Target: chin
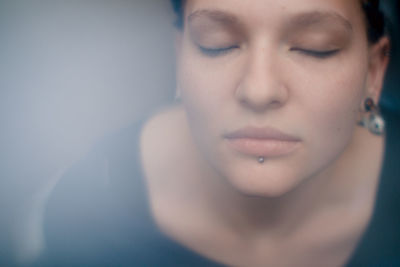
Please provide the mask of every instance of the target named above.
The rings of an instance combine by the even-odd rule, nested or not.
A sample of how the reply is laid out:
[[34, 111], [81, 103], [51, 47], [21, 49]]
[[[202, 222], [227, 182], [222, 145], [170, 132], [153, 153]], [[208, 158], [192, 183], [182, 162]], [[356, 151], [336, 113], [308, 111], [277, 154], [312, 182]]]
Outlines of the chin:
[[301, 179], [287, 170], [265, 170], [269, 167], [265, 168], [260, 168], [257, 170], [247, 169], [246, 171], [236, 170], [226, 175], [226, 178], [234, 189], [234, 190], [243, 195], [251, 197], [278, 198], [284, 196], [292, 191], [301, 183]]

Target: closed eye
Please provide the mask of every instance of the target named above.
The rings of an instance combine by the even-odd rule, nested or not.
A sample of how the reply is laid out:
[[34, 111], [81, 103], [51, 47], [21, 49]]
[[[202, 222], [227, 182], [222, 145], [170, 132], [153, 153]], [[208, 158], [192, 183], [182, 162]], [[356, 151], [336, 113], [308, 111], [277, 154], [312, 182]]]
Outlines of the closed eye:
[[309, 56], [321, 59], [328, 58], [336, 54], [340, 51], [340, 49], [328, 50], [322, 50], [324, 51], [317, 50], [313, 50], [298, 48], [291, 48], [290, 51], [296, 51], [301, 53], [307, 56]]
[[207, 56], [211, 57], [215, 57], [224, 55], [232, 51], [234, 49], [239, 47], [235, 45], [233, 46], [218, 48], [209, 48], [201, 46], [198, 46], [199, 49], [201, 53]]

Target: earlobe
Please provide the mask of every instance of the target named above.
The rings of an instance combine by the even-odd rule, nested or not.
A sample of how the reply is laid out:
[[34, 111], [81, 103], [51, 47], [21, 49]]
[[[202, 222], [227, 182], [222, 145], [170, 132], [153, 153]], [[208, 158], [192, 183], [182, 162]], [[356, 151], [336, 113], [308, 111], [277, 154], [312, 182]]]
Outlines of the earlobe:
[[379, 103], [381, 92], [383, 88], [383, 84], [386, 71], [389, 61], [390, 42], [387, 37], [383, 37], [375, 44], [371, 45], [369, 53], [369, 67], [368, 78], [367, 87], [368, 85], [367, 92], [368, 96], [372, 98], [376, 102], [374, 103]]

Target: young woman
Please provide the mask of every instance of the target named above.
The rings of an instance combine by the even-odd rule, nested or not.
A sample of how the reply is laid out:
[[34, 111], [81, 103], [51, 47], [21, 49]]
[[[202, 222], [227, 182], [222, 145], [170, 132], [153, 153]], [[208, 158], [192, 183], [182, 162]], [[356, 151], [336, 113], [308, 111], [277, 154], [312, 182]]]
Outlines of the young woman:
[[389, 41], [384, 34], [383, 18], [377, 1], [343, 0], [246, 0], [188, 0], [173, 2], [178, 18], [176, 37], [178, 70], [177, 89], [182, 101], [125, 130], [105, 143], [61, 179], [48, 202], [44, 226], [48, 246], [38, 265], [169, 266], [390, 266], [399, 262], [399, 198], [395, 195], [399, 185], [394, 174], [399, 168], [395, 161], [398, 144], [397, 117], [387, 110], [381, 115], [378, 106], [386, 67], [388, 63]]

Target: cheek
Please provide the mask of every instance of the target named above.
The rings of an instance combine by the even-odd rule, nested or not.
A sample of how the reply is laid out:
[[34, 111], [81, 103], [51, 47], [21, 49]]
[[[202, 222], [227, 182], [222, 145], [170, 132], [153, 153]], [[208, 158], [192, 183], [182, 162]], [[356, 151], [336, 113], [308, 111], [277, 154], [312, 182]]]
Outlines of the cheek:
[[292, 112], [297, 109], [297, 113], [303, 125], [298, 124], [298, 129], [302, 129], [302, 134], [308, 145], [310, 156], [316, 160], [316, 164], [327, 164], [335, 158], [339, 157], [351, 140], [358, 119], [359, 111], [362, 101], [365, 96], [365, 86], [367, 69], [366, 64], [353, 64], [353, 62], [363, 62], [360, 58], [344, 61], [335, 68], [331, 68], [320, 73], [315, 72], [311, 76], [302, 72], [298, 72], [298, 81], [303, 81], [298, 83], [307, 86], [302, 86], [293, 92], [294, 104]]
[[[203, 138], [204, 139], [211, 135], [215, 130], [212, 121], [213, 115], [220, 114], [221, 112], [220, 107], [223, 97], [220, 90], [215, 90], [219, 81], [213, 74], [209, 75], [203, 71], [192, 61], [189, 67], [183, 63], [179, 78], [180, 83], [180, 87], [182, 91], [182, 101], [188, 116], [190, 125], [192, 129], [193, 134]], [[204, 140], [203, 139], [202, 146], [207, 145], [212, 145]]]
[[235, 62], [224, 60], [215, 60], [210, 63], [211, 59], [202, 58], [194, 48], [184, 48], [182, 59], [179, 63], [178, 76], [179, 86], [182, 92], [182, 100], [190, 120], [192, 127], [196, 127], [194, 133], [201, 132], [203, 137], [212, 134], [220, 134], [222, 127], [228, 124], [229, 119], [236, 120], [237, 118], [232, 117], [232, 110], [237, 109], [237, 103], [235, 103], [234, 92], [238, 82], [234, 77], [240, 77], [240, 72], [237, 67], [242, 65], [237, 59]]
[[352, 119], [354, 120], [360, 107], [362, 99], [365, 95], [366, 79], [368, 71], [367, 48], [362, 42], [356, 42], [336, 57], [322, 60], [304, 60], [304, 62], [297, 61], [289, 66], [292, 77], [287, 76], [285, 77], [289, 82], [288, 86], [291, 90], [292, 99], [299, 111], [304, 110], [306, 118], [312, 118], [319, 122], [323, 125], [327, 123], [333, 127], [346, 121], [350, 123]]
[[341, 72], [337, 74], [333, 74], [331, 79], [322, 77], [313, 80], [313, 91], [309, 94], [304, 94], [304, 98], [299, 98], [304, 107], [304, 112], [308, 113], [305, 119], [309, 118], [310, 121], [328, 130], [334, 134], [337, 134], [342, 132], [350, 127], [354, 126], [364, 94], [365, 88], [365, 76], [360, 72], [351, 72], [345, 73]]
[[183, 59], [179, 63], [178, 76], [179, 86], [182, 92], [182, 102], [187, 114], [190, 128], [196, 144], [203, 157], [215, 171], [225, 177], [229, 177], [233, 174], [228, 174], [231, 169], [229, 162], [224, 162], [227, 157], [224, 149], [221, 148], [222, 130], [239, 124], [241, 119], [238, 112], [239, 108], [233, 95], [237, 82], [234, 78], [240, 76], [237, 69], [240, 64], [223, 62], [219, 62], [215, 64], [211, 64], [209, 59], [207, 62], [198, 55], [197, 52], [192, 50], [183, 54]]
[[180, 62], [178, 81], [182, 92], [182, 96], [188, 107], [200, 108], [204, 107], [207, 111], [211, 112], [217, 110], [221, 111], [221, 108], [232, 100], [232, 92], [235, 87], [236, 82], [234, 78], [240, 76], [235, 69], [234, 64], [226, 62], [226, 63], [216, 60], [216, 64], [210, 64], [210, 60], [206, 60], [197, 55], [198, 52], [194, 51], [188, 51], [184, 56], [185, 59]]

